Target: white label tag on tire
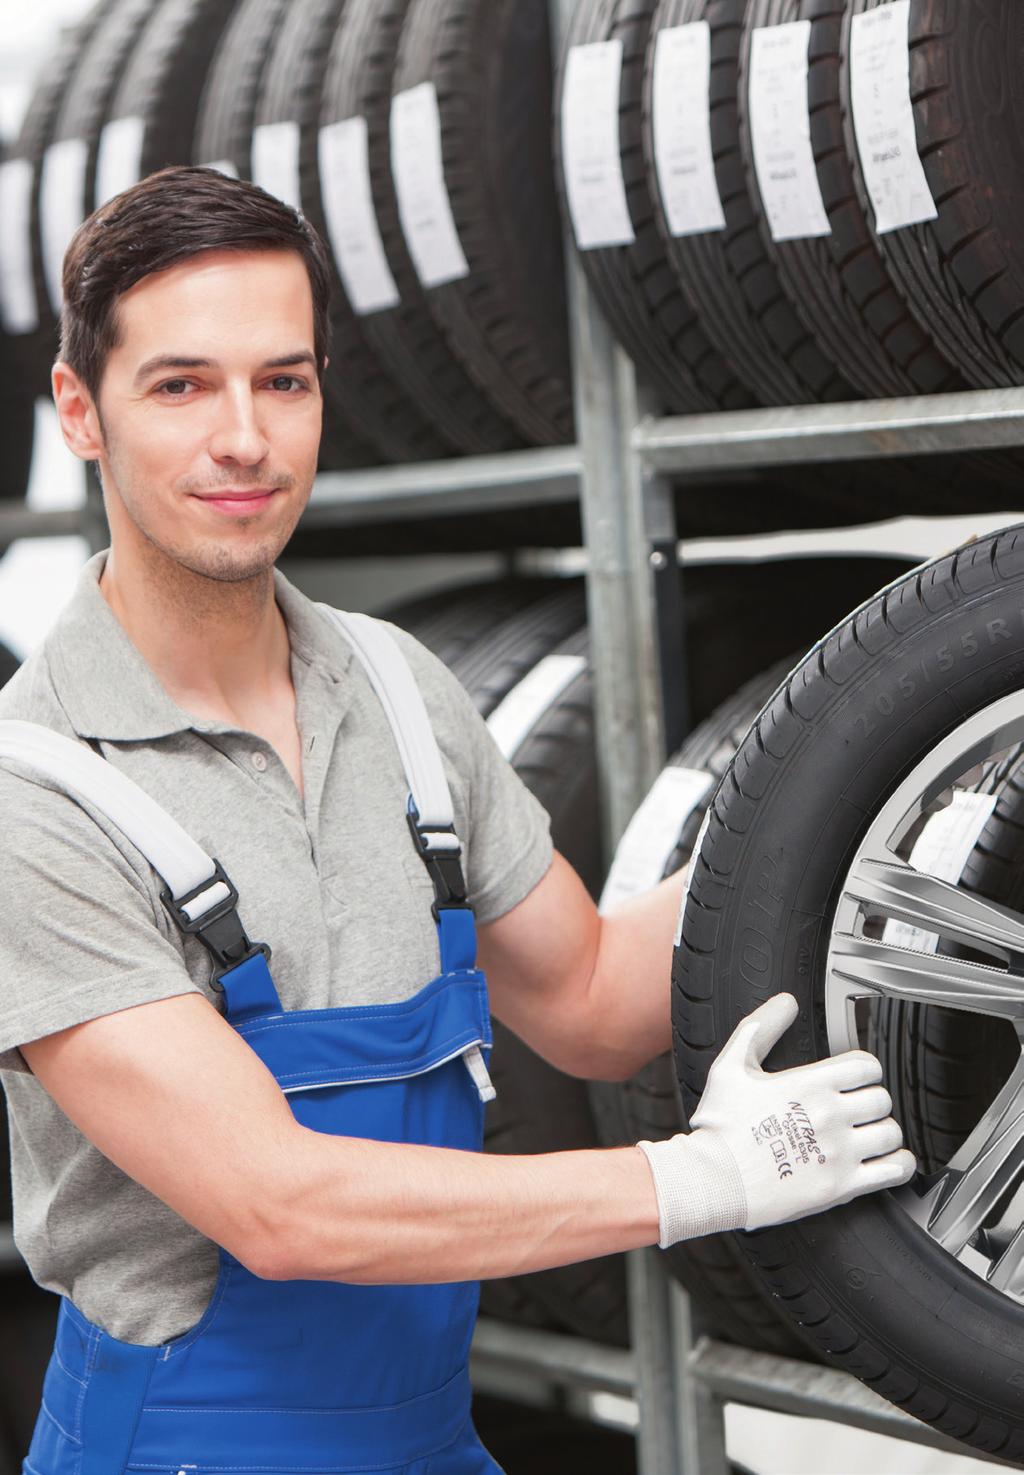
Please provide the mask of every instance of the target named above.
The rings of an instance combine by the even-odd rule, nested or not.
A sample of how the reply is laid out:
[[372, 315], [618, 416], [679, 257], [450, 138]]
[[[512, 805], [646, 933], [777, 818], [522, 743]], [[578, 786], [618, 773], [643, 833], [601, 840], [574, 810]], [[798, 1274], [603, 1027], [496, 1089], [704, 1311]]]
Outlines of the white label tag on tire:
[[823, 202], [811, 144], [808, 99], [808, 49], [812, 22], [808, 20], [754, 29], [751, 38], [749, 92], [749, 112], [755, 167], [760, 193], [773, 239], [779, 241], [828, 235], [831, 229]]
[[440, 114], [435, 84], [427, 81], [393, 96], [390, 115], [390, 144], [392, 171], [403, 233], [420, 282], [426, 290], [468, 276], [469, 267], [459, 239], [444, 175]]
[[252, 156], [253, 182], [297, 211], [301, 211], [300, 164], [300, 127], [296, 121], [285, 121], [260, 125], [252, 131]]
[[373, 202], [368, 149], [368, 125], [365, 117], [359, 116], [325, 125], [318, 135], [318, 161], [325, 216], [334, 258], [352, 309], [360, 315], [398, 306], [400, 296], [385, 254]]
[[863, 178], [876, 216], [876, 229], [879, 234], [936, 218], [938, 214], [917, 148], [909, 74], [909, 0], [898, 0], [853, 16], [850, 57], [852, 114]]
[[[950, 804], [930, 817], [914, 844], [910, 856], [910, 863], [915, 869], [944, 881], [959, 882], [966, 864], [995, 808], [997, 795], [956, 790]], [[895, 918], [885, 923], [883, 938], [886, 944], [935, 953], [939, 937]]]
[[619, 131], [619, 113], [623, 42], [615, 40], [571, 47], [566, 61], [561, 106], [561, 137], [563, 170], [569, 211], [578, 248], [584, 250], [631, 244], [635, 238], [628, 207], [622, 171]]
[[34, 332], [39, 322], [33, 269], [31, 231], [31, 205], [33, 182], [33, 166], [29, 159], [13, 159], [0, 164], [0, 309], [4, 330], [13, 335]]
[[717, 184], [712, 152], [710, 122], [710, 27], [708, 21], [700, 21], [660, 30], [657, 37], [653, 73], [652, 118], [655, 161], [662, 201], [669, 230], [674, 237], [725, 229], [726, 224]]
[[62, 272], [64, 255], [71, 239], [84, 219], [86, 174], [89, 148], [86, 139], [70, 138], [50, 145], [45, 151], [42, 167], [40, 193], [40, 224], [43, 265], [49, 300], [54, 315], [59, 314], [62, 304]]
[[621, 901], [649, 890], [662, 880], [667, 862], [677, 845], [686, 821], [706, 797], [715, 783], [714, 776], [706, 771], [670, 766], [662, 771], [628, 825], [618, 845], [600, 900], [600, 909], [604, 911]]
[[94, 205], [98, 208], [116, 195], [138, 183], [141, 176], [143, 146], [145, 134], [145, 122], [141, 116], [128, 116], [107, 123], [102, 129], [98, 150]]
[[210, 162], [203, 166], [221, 173], [230, 178], [239, 179], [239, 171], [237, 166], [232, 159], [226, 158]]
[[553, 654], [542, 659], [498, 704], [487, 719], [487, 725], [502, 754], [511, 762], [540, 719], [569, 686], [586, 668], [586, 659], [579, 655]]

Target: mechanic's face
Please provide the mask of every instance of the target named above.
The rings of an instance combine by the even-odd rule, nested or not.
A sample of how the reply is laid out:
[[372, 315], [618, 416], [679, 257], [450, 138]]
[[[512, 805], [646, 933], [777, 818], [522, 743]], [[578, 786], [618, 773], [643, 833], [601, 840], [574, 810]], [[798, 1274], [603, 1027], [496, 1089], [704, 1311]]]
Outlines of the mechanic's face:
[[95, 434], [113, 544], [118, 560], [135, 549], [149, 559], [155, 549], [195, 573], [223, 581], [245, 581], [273, 565], [289, 539], [309, 496], [316, 468], [322, 410], [314, 354], [312, 294], [303, 260], [296, 252], [284, 251], [211, 251], [143, 279], [119, 299], [120, 342], [108, 358], [95, 408], [83, 413], [81, 432]]

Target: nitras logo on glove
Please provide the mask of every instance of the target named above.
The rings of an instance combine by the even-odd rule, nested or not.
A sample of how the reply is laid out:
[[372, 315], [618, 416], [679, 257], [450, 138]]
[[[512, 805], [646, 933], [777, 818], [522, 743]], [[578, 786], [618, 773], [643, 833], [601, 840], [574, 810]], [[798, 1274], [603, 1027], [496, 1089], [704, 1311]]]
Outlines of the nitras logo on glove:
[[820, 1165], [825, 1165], [825, 1159], [812, 1121], [801, 1102], [790, 1101], [786, 1116], [780, 1120], [777, 1116], [768, 1117], [751, 1129], [755, 1141], [768, 1147], [773, 1154], [780, 1179], [792, 1176], [795, 1164], [808, 1164], [814, 1156]]
[[690, 1122], [691, 1130], [661, 1142], [639, 1142], [653, 1173], [659, 1211], [660, 1245], [663, 1249], [680, 1240], [731, 1229], [754, 1229], [798, 1219], [847, 1202], [862, 1194], [907, 1183], [917, 1169], [913, 1155], [903, 1147], [902, 1131], [891, 1115], [892, 1101], [883, 1085], [880, 1061], [868, 1052], [855, 1050], [779, 1072], [764, 1072], [761, 1063], [799, 1013], [796, 998], [787, 993], [776, 995], [740, 1022], [710, 1068], [705, 1090]]

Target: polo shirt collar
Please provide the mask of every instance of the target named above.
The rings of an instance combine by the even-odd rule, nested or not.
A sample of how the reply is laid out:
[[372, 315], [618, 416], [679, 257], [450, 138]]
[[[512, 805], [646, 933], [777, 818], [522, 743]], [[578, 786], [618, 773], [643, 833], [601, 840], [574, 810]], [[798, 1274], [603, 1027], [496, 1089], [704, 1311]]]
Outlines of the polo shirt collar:
[[[110, 741], [147, 741], [187, 731], [212, 733], [236, 731], [228, 724], [195, 717], [174, 701], [131, 640], [98, 587], [109, 549], [101, 551], [86, 562], [72, 596], [47, 637], [45, 652], [56, 692], [75, 731], [82, 737]], [[275, 568], [275, 597], [286, 621], [292, 653], [328, 678], [338, 682], [354, 658], [350, 647], [316, 606]]]

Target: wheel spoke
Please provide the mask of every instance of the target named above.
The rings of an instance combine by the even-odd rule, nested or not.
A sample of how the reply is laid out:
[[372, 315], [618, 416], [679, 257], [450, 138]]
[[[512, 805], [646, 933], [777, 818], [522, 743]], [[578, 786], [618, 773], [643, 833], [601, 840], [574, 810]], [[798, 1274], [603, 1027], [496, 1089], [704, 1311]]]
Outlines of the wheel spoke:
[[1003, 1018], [1018, 1019], [1024, 1016], [1024, 972], [1008, 970], [924, 951], [897, 947], [882, 941], [842, 935], [835, 938], [831, 955], [830, 1001], [841, 1007], [846, 999], [857, 994], [873, 994]]
[[919, 871], [898, 860], [864, 857], [847, 882], [845, 892], [849, 897], [879, 913], [907, 923], [920, 931], [962, 941], [983, 952], [993, 952], [1006, 961], [1017, 955], [1024, 957], [1024, 918], [1018, 912], [970, 893], [956, 885]]
[[1007, 1248], [994, 1263], [988, 1278], [990, 1284], [996, 1289], [1003, 1291], [1019, 1300], [1024, 1300], [1024, 1224], [1014, 1234]]
[[[985, 1114], [949, 1163], [941, 1184], [930, 1201], [926, 1227], [929, 1233], [947, 1250], [957, 1255], [998, 1206], [1020, 1182], [1024, 1169], [1024, 1060], [1018, 1064]], [[1006, 1261], [1002, 1274], [1013, 1278], [1018, 1271], [1022, 1250], [1017, 1233], [994, 1268], [993, 1276]]]

